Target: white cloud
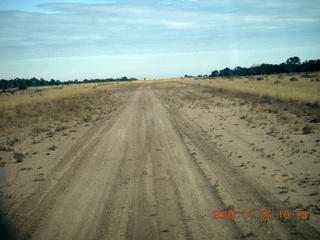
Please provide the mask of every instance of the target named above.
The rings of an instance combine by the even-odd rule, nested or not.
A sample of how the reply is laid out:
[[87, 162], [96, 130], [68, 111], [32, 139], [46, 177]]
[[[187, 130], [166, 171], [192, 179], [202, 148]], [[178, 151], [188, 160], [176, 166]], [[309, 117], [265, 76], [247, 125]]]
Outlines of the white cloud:
[[[314, 1], [304, 1], [292, 0], [290, 4], [273, 0], [263, 1], [245, 0], [241, 1], [229, 0], [205, 0], [149, 1], [145, 0], [135, 1], [90, 1], [78, 0], [47, 2], [43, 0], [37, 0], [38, 11], [5, 11], [0, 8], [0, 60], [19, 59], [29, 59], [55, 57], [81, 57], [110, 55], [114, 56], [133, 53], [138, 54], [162, 54], [192, 52], [213, 52], [221, 50], [229, 51], [233, 53], [250, 49], [272, 48], [295, 47], [298, 42], [312, 46], [319, 46], [319, 31], [320, 13]], [[312, 2], [314, 7], [309, 8]]]

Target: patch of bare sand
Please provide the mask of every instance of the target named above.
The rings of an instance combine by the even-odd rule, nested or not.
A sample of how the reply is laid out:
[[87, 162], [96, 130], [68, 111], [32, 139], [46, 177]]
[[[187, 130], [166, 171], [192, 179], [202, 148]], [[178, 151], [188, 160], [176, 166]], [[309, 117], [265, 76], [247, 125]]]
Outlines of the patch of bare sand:
[[[301, 210], [304, 209], [308, 212], [311, 225], [317, 228], [320, 228], [319, 213], [319, 209], [320, 197], [319, 193], [320, 177], [320, 155], [319, 148], [320, 144], [319, 123], [312, 123], [312, 119], [304, 118], [288, 113], [284, 112], [276, 114], [266, 112], [258, 107], [253, 108], [251, 103], [245, 103], [240, 99], [236, 99], [232, 100], [218, 97], [213, 97], [209, 105], [207, 99], [185, 103], [183, 108], [180, 109], [186, 117], [197, 122], [208, 136], [208, 140], [214, 143], [228, 158], [232, 163], [240, 169], [243, 174], [249, 178], [253, 178], [263, 186], [264, 186], [277, 198], [284, 203], [284, 211], [286, 206]], [[307, 125], [312, 128], [312, 134], [303, 134], [303, 128]]]
[[[92, 133], [98, 134], [98, 130], [103, 126], [108, 124], [126, 103], [128, 93], [121, 92], [115, 93], [113, 97], [122, 98], [122, 104], [115, 106], [109, 111], [105, 113], [98, 112], [90, 113], [89, 118], [80, 118], [76, 121], [62, 122], [58, 122], [30, 123], [30, 125], [23, 128], [19, 127], [7, 129], [1, 132], [0, 139], [0, 144], [1, 148], [0, 155], [0, 202], [2, 206], [1, 210], [4, 216], [9, 216], [24, 201], [33, 194], [35, 190], [39, 188], [43, 182], [52, 178], [52, 175], [58, 174], [63, 175], [72, 164], [64, 162], [65, 157], [72, 154], [74, 148], [90, 139], [94, 140]], [[56, 184], [52, 181], [52, 185]]]

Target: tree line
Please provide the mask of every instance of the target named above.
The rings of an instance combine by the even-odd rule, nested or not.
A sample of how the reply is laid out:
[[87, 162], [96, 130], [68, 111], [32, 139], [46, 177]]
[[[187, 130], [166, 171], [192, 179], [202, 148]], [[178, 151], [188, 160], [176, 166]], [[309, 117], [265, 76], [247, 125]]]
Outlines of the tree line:
[[119, 78], [113, 79], [115, 78], [99, 79], [85, 79], [82, 81], [77, 80], [77, 79], [73, 80], [69, 80], [64, 82], [62, 82], [59, 80], [52, 79], [50, 80], [46, 80], [42, 78], [38, 79], [34, 77], [29, 79], [21, 78], [17, 78], [9, 80], [1, 79], [0, 82], [0, 89], [4, 92], [9, 89], [13, 89], [24, 90], [28, 88], [28, 87], [41, 86], [47, 86], [66, 85], [71, 84], [92, 83], [113, 82], [127, 81], [131, 81], [138, 80], [135, 78], [129, 78], [125, 77]]
[[218, 76], [222, 77], [239, 76], [262, 75], [279, 74], [286, 73], [301, 72], [305, 72], [320, 71], [320, 59], [316, 60], [308, 60], [302, 63], [299, 57], [295, 56], [289, 58], [285, 63], [277, 64], [265, 64], [265, 63], [258, 65], [254, 65], [248, 68], [239, 66], [233, 69], [227, 68], [220, 70], [215, 70], [211, 73], [210, 77], [218, 77]]

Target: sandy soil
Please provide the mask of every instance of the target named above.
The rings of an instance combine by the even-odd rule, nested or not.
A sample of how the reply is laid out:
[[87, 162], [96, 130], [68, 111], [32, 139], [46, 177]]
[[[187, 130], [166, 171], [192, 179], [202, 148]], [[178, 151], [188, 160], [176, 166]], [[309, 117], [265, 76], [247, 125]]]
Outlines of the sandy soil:
[[[233, 100], [210, 96], [210, 102], [206, 99], [185, 102], [182, 106], [173, 99], [168, 99], [162, 90], [148, 83], [128, 92], [122, 105], [98, 122], [81, 124], [69, 123], [50, 137], [43, 137], [38, 144], [28, 138], [30, 130], [26, 129], [25, 134], [19, 130], [20, 141], [13, 145], [14, 151], [24, 152], [25, 158], [18, 164], [13, 157], [13, 151], [0, 151], [2, 159], [9, 159], [1, 169], [0, 192], [2, 203], [2, 215], [6, 224], [11, 226], [15, 238], [28, 239], [315, 239], [320, 235], [319, 202], [320, 164], [319, 147], [320, 143], [319, 130], [314, 122], [314, 134], [303, 134], [299, 131], [293, 131], [289, 121], [282, 122], [273, 114], [253, 109], [250, 103], [240, 104], [241, 100]], [[2, 140], [11, 139], [16, 133], [12, 130], [2, 134]], [[291, 115], [290, 121], [301, 124], [306, 120]], [[183, 88], [172, 89], [178, 99]], [[280, 216], [280, 211], [286, 212], [286, 219]], [[229, 215], [222, 215], [229, 209]]]

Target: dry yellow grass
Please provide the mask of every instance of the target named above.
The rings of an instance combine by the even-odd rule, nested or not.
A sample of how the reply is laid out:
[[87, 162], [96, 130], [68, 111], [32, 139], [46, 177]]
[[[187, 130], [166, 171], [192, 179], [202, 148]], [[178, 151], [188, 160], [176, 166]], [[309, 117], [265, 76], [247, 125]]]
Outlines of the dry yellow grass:
[[[171, 79], [162, 79], [154, 81], [149, 81], [147, 82], [151, 84], [155, 87], [160, 88], [169, 88], [180, 87], [184, 85], [188, 85], [189, 84], [180, 78], [173, 78]], [[144, 82], [146, 82], [145, 80]]]
[[278, 113], [281, 111], [285, 111], [302, 116], [314, 116], [316, 120], [320, 117], [320, 73], [310, 73], [308, 74], [289, 74], [262, 76], [239, 77], [229, 78], [199, 79], [181, 79], [154, 81], [152, 85], [162, 90], [162, 94], [168, 101], [175, 102], [178, 107], [183, 107], [186, 102], [201, 100], [202, 107], [206, 108], [208, 104], [214, 104], [214, 96], [229, 98], [235, 98], [239, 99], [241, 103], [251, 102], [253, 107], [257, 107], [257, 109], [273, 113]]
[[[295, 101], [307, 104], [320, 104], [320, 81], [313, 81], [309, 78], [304, 78], [299, 75], [274, 75], [270, 76], [263, 76], [263, 80], [258, 81], [257, 76], [251, 77], [229, 78], [222, 78], [194, 80], [182, 80], [189, 84], [197, 84], [201, 86], [212, 88], [218, 88], [228, 90], [234, 92], [246, 93], [251, 94], [257, 95], [262, 97], [265, 96], [282, 100], [287, 101]], [[295, 77], [298, 81], [290, 81], [291, 77]], [[279, 81], [276, 83], [274, 82]]]
[[[105, 113], [120, 101], [112, 98], [111, 94], [112, 90], [133, 88], [137, 87], [141, 84], [151, 84], [155, 87], [163, 89], [178, 88], [186, 86], [200, 86], [199, 91], [187, 91], [187, 99], [196, 99], [205, 97], [206, 93], [200, 89], [224, 89], [230, 92], [246, 94], [261, 97], [265, 96], [286, 101], [298, 102], [303, 104], [320, 105], [320, 73], [314, 73], [312, 78], [301, 77], [301, 74], [289, 75], [253, 76], [249, 77], [229, 78], [202, 79], [198, 80], [184, 79], [168, 79], [153, 81], [143, 81], [116, 83], [96, 83], [62, 86], [29, 88], [28, 90], [19, 92], [15, 95], [0, 95], [0, 128], [11, 126], [23, 126], [34, 120], [35, 122], [52, 120], [57, 121], [66, 121], [73, 117], [84, 117], [85, 121], [90, 120], [90, 115], [93, 111]], [[295, 77], [298, 81], [290, 81], [291, 77]], [[264, 79], [258, 81], [258, 77]], [[183, 97], [180, 104], [183, 105]], [[166, 93], [169, 97], [169, 92]]]
[[19, 105], [28, 105], [37, 103], [42, 102], [50, 102], [58, 99], [65, 98], [70, 98], [80, 96], [83, 94], [88, 94], [99, 91], [117, 89], [129, 86], [140, 82], [126, 82], [122, 83], [99, 83], [77, 84], [56, 86], [36, 87], [29, 88], [28, 90], [18, 92], [14, 95], [0, 95], [0, 113], [1, 110], [13, 108]]
[[55, 121], [66, 122], [75, 119], [86, 122], [95, 120], [99, 115], [104, 114], [118, 106], [121, 102], [120, 98], [114, 97], [113, 92], [125, 88], [130, 88], [139, 86], [139, 83], [128, 82], [123, 83], [110, 83], [69, 85], [48, 87], [39, 87], [29, 88], [28, 90], [19, 92], [15, 95], [0, 95], [0, 128], [15, 126], [20, 127], [36, 123], [50, 121]]

